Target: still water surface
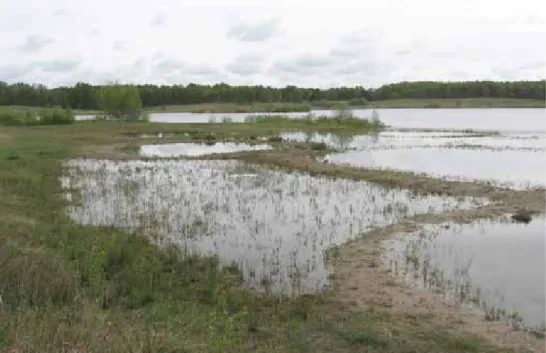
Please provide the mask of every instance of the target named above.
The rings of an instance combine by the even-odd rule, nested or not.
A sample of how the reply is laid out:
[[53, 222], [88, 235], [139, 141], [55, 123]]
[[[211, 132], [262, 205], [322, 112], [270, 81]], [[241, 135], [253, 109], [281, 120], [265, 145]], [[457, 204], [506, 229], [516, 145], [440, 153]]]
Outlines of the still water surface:
[[[527, 132], [546, 131], [546, 110], [533, 108], [515, 108], [511, 109], [378, 109], [380, 119], [386, 124], [396, 128], [443, 129], [461, 130], [470, 129], [486, 131], [500, 131]], [[279, 115], [279, 113], [215, 113], [210, 114], [204, 113], [153, 113], [149, 116], [152, 122], [177, 123], [207, 123], [212, 121], [221, 122], [223, 118], [228, 118], [235, 122], [243, 122], [245, 117], [251, 115], [261, 115], [268, 114]], [[372, 109], [354, 109], [353, 114], [361, 118], [370, 118], [372, 114]], [[305, 112], [294, 112], [290, 113], [280, 113], [295, 118], [301, 118], [309, 114]], [[316, 110], [311, 113], [315, 115], [332, 115], [335, 111], [329, 110]], [[81, 116], [77, 118], [81, 120], [92, 118], [91, 116]]]
[[545, 219], [543, 215], [526, 224], [513, 223], [508, 216], [493, 220], [483, 220], [468, 224], [428, 225], [423, 231], [410, 234], [403, 234], [397, 239], [384, 242], [386, 260], [395, 274], [402, 276], [410, 283], [421, 288], [441, 289], [450, 296], [468, 303], [472, 303], [490, 312], [504, 310], [508, 314], [517, 311], [527, 326], [536, 326], [544, 324], [545, 312], [545, 248], [546, 244]]

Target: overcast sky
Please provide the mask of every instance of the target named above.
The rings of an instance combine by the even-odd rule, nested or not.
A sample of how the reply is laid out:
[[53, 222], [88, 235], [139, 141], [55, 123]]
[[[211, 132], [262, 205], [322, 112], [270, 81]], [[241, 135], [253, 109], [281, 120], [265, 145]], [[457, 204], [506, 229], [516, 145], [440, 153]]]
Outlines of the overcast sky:
[[99, 83], [115, 80], [123, 82], [165, 84], [212, 83], [314, 86], [362, 85], [368, 87], [405, 80], [463, 80], [486, 79], [501, 80], [542, 79], [546, 77], [546, 7], [543, 0], [502, 1], [498, 0], [447, 1], [439, 0], [336, 0], [332, 1], [310, 0], [203, 0], [193, 1], [171, 0], [146, 1], [136, 0], [0, 0], [0, 81], [42, 83], [51, 86], [71, 84], [80, 81]]

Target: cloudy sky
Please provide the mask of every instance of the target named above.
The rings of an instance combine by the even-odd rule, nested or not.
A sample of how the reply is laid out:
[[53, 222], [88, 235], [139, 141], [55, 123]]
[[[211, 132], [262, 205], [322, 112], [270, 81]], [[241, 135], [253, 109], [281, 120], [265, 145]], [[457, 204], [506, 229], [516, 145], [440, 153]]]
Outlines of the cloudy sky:
[[0, 81], [42, 83], [51, 86], [71, 84], [80, 81], [99, 83], [116, 80], [123, 82], [166, 84], [212, 83], [316, 86], [361, 85], [368, 87], [405, 80], [463, 80], [486, 79], [500, 80], [541, 79], [546, 78], [546, 6], [542, 0], [501, 1], [497, 0], [448, 1], [442, 0], [334, 0], [201, 0], [197, 1], [169, 0], [146, 1], [136, 0], [100, 0], [88, 1], [62, 0], [0, 0]]

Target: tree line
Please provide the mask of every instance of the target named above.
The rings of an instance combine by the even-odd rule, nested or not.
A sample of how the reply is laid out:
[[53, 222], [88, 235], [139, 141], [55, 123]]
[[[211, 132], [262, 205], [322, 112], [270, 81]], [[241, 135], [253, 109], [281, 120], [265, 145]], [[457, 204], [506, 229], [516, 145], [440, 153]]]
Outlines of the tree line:
[[[514, 98], [546, 100], [545, 89], [546, 80], [538, 81], [520, 81], [506, 82], [484, 81], [452, 82], [439, 82], [425, 81], [388, 84], [375, 89], [360, 86], [323, 89], [288, 86], [281, 88], [260, 85], [254, 86], [233, 86], [223, 83], [212, 85], [199, 85], [195, 84], [181, 85], [136, 85], [143, 107], [208, 103], [226, 103], [249, 104], [257, 102], [270, 103], [296, 103], [330, 101], [351, 101], [364, 104], [368, 101], [421, 98], [453, 98], [457, 99], [486, 97], [497, 98]], [[19, 83], [11, 84], [0, 81], [0, 105], [45, 106], [59, 106], [65, 108], [94, 110], [100, 108], [99, 92], [105, 87], [80, 82], [72, 86], [49, 88], [43, 85]]]

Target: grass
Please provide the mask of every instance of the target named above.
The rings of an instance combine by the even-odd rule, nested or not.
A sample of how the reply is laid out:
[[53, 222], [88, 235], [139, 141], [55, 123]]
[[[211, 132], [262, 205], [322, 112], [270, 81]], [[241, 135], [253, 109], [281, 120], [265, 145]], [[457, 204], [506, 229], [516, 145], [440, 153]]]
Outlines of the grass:
[[[241, 287], [240, 274], [232, 270], [219, 271], [215, 258], [196, 258], [170, 248], [161, 251], [139, 233], [110, 228], [77, 225], [66, 216], [58, 182], [62, 172], [62, 160], [84, 154], [92, 156], [117, 144], [123, 146], [130, 142], [127, 131], [150, 131], [179, 132], [192, 127], [138, 123], [98, 122], [93, 124], [79, 123], [64, 126], [4, 127], [0, 131], [0, 296], [0, 352], [288, 352], [491, 352], [500, 351], [475, 338], [453, 336], [425, 319], [416, 328], [410, 325], [407, 317], [379, 310], [354, 314], [327, 294], [280, 300], [248, 292]], [[213, 134], [226, 126], [208, 126], [204, 133]], [[256, 133], [256, 127], [241, 126], [241, 134]], [[224, 133], [232, 133], [232, 125]]]
[[180, 112], [203, 113], [240, 113], [263, 112], [274, 112], [278, 113], [287, 112], [307, 112], [311, 110], [311, 105], [304, 103], [257, 103], [251, 104], [221, 103], [209, 103], [180, 105], [170, 105], [155, 107], [150, 107], [146, 109], [150, 112]]
[[370, 131], [380, 131], [385, 125], [376, 117], [369, 119], [363, 119], [355, 117], [350, 111], [340, 111], [335, 116], [331, 117], [320, 116], [316, 117], [310, 114], [306, 117], [299, 119], [294, 119], [286, 116], [278, 115], [261, 115], [249, 116], [245, 118], [245, 123], [251, 124], [275, 126], [280, 127], [298, 129], [302, 130], [306, 128], [313, 130], [340, 130], [345, 129], [349, 130]]

